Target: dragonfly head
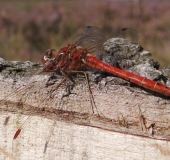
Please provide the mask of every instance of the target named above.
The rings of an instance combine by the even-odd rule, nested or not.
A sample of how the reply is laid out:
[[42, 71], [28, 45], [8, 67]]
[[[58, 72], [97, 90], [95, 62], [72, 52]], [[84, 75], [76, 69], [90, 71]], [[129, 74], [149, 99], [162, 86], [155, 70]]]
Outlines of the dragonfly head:
[[55, 49], [50, 49], [48, 50], [43, 54], [42, 59], [41, 59], [43, 64], [44, 64], [54, 58], [55, 58], [55, 57], [57, 54], [57, 50]]
[[42, 63], [44, 67], [44, 70], [48, 71], [53, 70], [54, 70], [55, 56], [56, 58], [57, 53], [58, 53], [56, 49], [50, 49], [46, 51], [43, 55], [41, 59]]

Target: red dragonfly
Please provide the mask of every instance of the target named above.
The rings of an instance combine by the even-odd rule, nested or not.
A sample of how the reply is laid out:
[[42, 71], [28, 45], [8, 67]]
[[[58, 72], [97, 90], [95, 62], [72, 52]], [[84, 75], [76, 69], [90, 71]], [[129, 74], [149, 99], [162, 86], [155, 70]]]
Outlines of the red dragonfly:
[[[98, 53], [102, 51], [102, 45], [104, 42], [105, 38], [102, 33], [101, 30], [96, 27], [94, 27], [88, 26], [80, 36], [78, 36], [74, 44], [69, 44], [65, 47], [64, 47], [57, 51], [58, 50], [52, 49], [48, 50], [43, 54], [42, 59], [42, 63], [44, 67], [42, 71], [45, 72], [54, 72], [58, 70], [60, 70], [61, 73], [66, 76], [70, 73], [74, 71], [81, 71], [82, 68], [92, 68], [100, 70], [114, 75], [117, 76], [144, 88], [160, 93], [167, 96], [170, 96], [170, 88], [166, 87], [166, 86], [159, 83], [132, 73], [115, 67], [105, 63], [98, 59], [99, 55]], [[16, 139], [20, 133], [21, 132], [21, 128], [19, 128], [15, 134], [13, 139]], [[84, 46], [86, 47], [81, 47]]]
[[[166, 87], [166, 86], [159, 83], [132, 73], [112, 66], [105, 63], [98, 59], [95, 54], [96, 50], [95, 49], [100, 46], [103, 37], [98, 28], [94, 27], [88, 26], [83, 33], [74, 44], [70, 44], [57, 51], [54, 49], [49, 50], [43, 55], [42, 59], [42, 63], [44, 66], [43, 71], [48, 71], [53, 72], [59, 69], [60, 71], [64, 73], [68, 73], [72, 71], [77, 71], [81, 69], [83, 67], [90, 67], [96, 69], [113, 74], [113, 75], [117, 76], [144, 88], [160, 93], [167, 96], [170, 96], [170, 88]], [[81, 47], [81, 45], [85, 43], [89, 44], [90, 41], [92, 45], [88, 46], [88, 49], [86, 48]], [[93, 35], [97, 35], [97, 39], [94, 39]], [[98, 34], [95, 33], [100, 33]]]

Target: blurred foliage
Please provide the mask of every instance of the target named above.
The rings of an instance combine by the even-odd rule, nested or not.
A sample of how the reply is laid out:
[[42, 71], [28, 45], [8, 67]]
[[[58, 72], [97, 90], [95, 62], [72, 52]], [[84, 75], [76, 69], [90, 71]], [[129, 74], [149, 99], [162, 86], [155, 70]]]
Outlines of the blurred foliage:
[[24, 60], [39, 61], [43, 52], [50, 48], [58, 48], [72, 42], [75, 37], [82, 32], [84, 27], [90, 25], [99, 27], [103, 30], [107, 37], [112, 37], [117, 34], [120, 29], [126, 27], [138, 29], [139, 37], [139, 42], [143, 47], [154, 55], [155, 60], [160, 62], [162, 66], [170, 64], [170, 56], [167, 54], [170, 47], [169, 43], [170, 39], [169, 32], [170, 34], [170, 23], [169, 19], [170, 11], [170, 2], [162, 1], [141, 2], [141, 3], [134, 2], [100, 1], [44, 1], [40, 0], [34, 1], [14, 1], [0, 1], [0, 56], [9, 60]]

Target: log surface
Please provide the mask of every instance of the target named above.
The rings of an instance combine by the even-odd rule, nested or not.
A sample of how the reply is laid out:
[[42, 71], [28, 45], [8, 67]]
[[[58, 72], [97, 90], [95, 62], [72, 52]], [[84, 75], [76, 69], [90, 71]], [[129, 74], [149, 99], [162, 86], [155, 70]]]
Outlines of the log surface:
[[[62, 80], [62, 76], [57, 75], [55, 78], [49, 81], [51, 74], [35, 74], [41, 69], [40, 65], [27, 62], [8, 62], [1, 59], [0, 92], [0, 115], [0, 136], [1, 140], [0, 149], [0, 159], [51, 159], [129, 159], [157, 159], [166, 160], [170, 158], [170, 103], [169, 99], [152, 93], [135, 86], [131, 87], [127, 82], [118, 78], [109, 76], [101, 79], [99, 83], [93, 82], [94, 74], [89, 72], [90, 86], [91, 91], [94, 98], [95, 105], [92, 105], [86, 80], [83, 74], [79, 74], [73, 75], [75, 86], [71, 85], [69, 79], [56, 89], [57, 84]], [[15, 141], [12, 139], [17, 130], [29, 115], [31, 115], [29, 122], [24, 124], [20, 134]], [[116, 84], [118, 80], [119, 84]], [[49, 84], [47, 87], [47, 81]]]

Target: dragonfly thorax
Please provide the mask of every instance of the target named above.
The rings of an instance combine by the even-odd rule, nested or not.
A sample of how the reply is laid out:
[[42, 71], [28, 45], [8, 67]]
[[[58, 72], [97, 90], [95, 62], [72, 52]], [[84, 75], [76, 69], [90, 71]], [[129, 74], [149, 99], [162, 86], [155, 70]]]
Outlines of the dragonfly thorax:
[[68, 46], [64, 47], [58, 51], [54, 49], [48, 50], [45, 52], [42, 58], [42, 62], [44, 66], [44, 71], [54, 71], [59, 69], [65, 72], [73, 71], [77, 71], [78, 70], [84, 65], [84, 59], [86, 59], [88, 51], [86, 49], [79, 46], [77, 46], [73, 44], [69, 44]]

